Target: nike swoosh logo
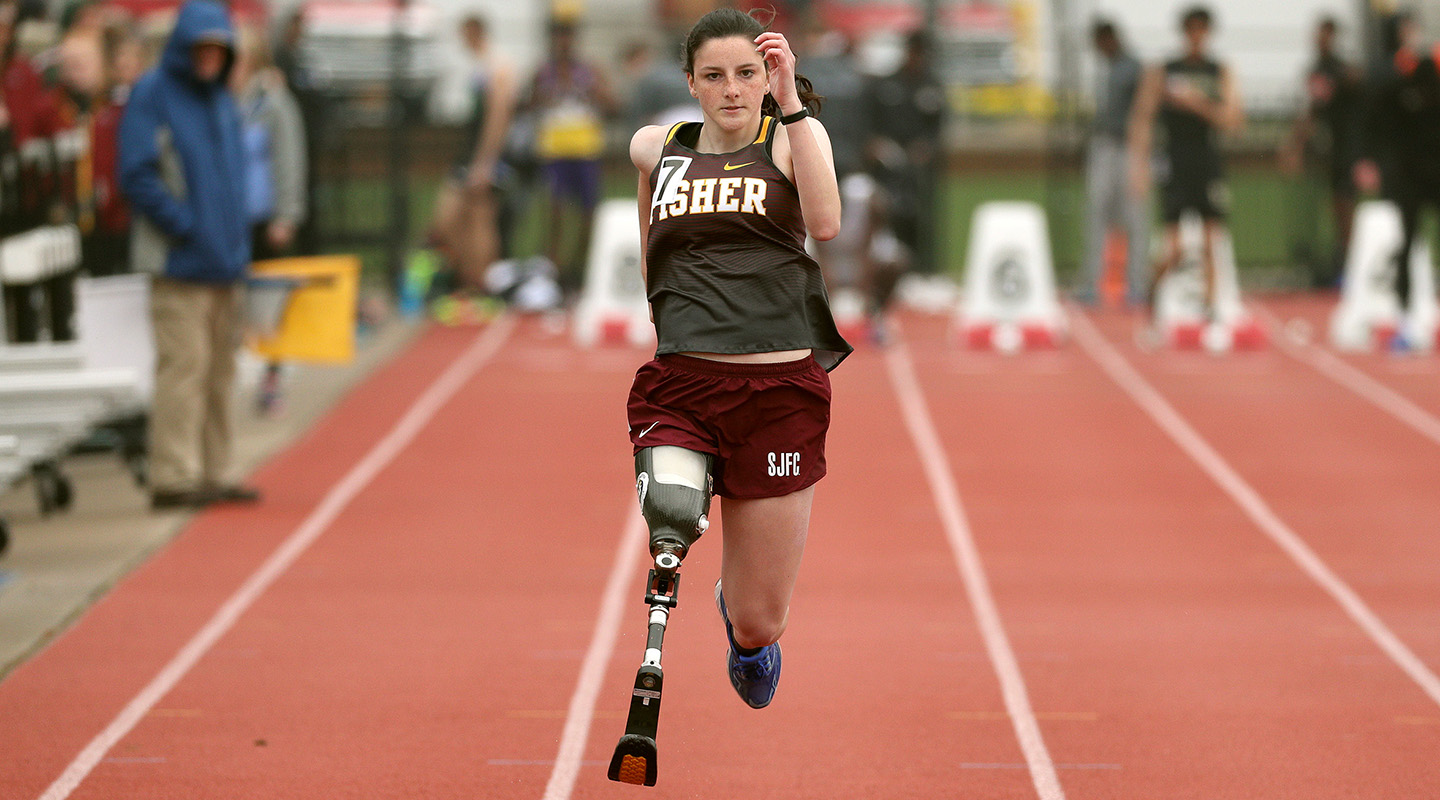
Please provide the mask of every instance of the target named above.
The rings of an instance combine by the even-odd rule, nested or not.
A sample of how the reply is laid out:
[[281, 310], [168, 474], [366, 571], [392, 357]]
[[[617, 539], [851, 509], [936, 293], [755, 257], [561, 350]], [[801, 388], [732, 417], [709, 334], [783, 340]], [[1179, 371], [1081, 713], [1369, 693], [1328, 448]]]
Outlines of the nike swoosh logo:
[[657, 422], [653, 423], [638, 435], [637, 438], [642, 438], [655, 427], [659, 424], [657, 420]]
[[725, 171], [729, 171], [751, 165], [757, 162], [751, 161], [736, 165], [732, 165], [727, 162], [723, 168]]

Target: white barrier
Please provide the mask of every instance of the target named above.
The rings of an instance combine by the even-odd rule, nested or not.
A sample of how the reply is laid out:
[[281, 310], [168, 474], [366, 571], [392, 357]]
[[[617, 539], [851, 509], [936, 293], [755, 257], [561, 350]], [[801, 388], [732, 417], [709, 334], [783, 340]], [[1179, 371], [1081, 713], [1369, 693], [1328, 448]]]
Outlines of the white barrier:
[[655, 330], [649, 318], [649, 307], [640, 268], [642, 254], [636, 201], [616, 199], [603, 202], [596, 211], [592, 240], [582, 292], [574, 312], [572, 330], [575, 341], [581, 346], [589, 347], [599, 343], [628, 343], [635, 346], [644, 346], [655, 342]]
[[153, 392], [155, 352], [149, 304], [151, 277], [146, 274], [124, 274], [111, 276], [78, 279], [76, 287], [77, 342], [87, 369], [129, 369], [137, 378], [137, 394], [142, 402], [148, 402]]
[[964, 289], [958, 308], [958, 320], [962, 337], [971, 346], [1012, 352], [1019, 349], [1055, 346], [1066, 334], [1067, 323], [1056, 294], [1053, 265], [1044, 210], [1034, 202], [987, 202], [974, 211], [965, 270]]
[[78, 229], [71, 224], [40, 227], [0, 240], [0, 282], [12, 285], [31, 284], [76, 269], [80, 262], [80, 239]]
[[1215, 272], [1214, 319], [1210, 318], [1206, 307], [1203, 263], [1204, 223], [1195, 212], [1185, 212], [1180, 221], [1181, 258], [1157, 288], [1156, 323], [1168, 344], [1179, 349], [1196, 349], [1201, 347], [1213, 351], [1259, 348], [1265, 344], [1267, 336], [1264, 326], [1243, 306], [1232, 239], [1223, 227], [1215, 233], [1211, 246]]
[[1423, 237], [1417, 237], [1410, 257], [1412, 309], [1408, 317], [1402, 313], [1395, 290], [1396, 259], [1403, 235], [1398, 209], [1388, 201], [1366, 201], [1356, 209], [1346, 261], [1341, 299], [1330, 319], [1330, 339], [1338, 349], [1354, 351], [1385, 347], [1404, 322], [1404, 335], [1412, 348], [1428, 351], [1437, 345], [1437, 329], [1440, 325], [1440, 310], [1437, 306], [1430, 249]]

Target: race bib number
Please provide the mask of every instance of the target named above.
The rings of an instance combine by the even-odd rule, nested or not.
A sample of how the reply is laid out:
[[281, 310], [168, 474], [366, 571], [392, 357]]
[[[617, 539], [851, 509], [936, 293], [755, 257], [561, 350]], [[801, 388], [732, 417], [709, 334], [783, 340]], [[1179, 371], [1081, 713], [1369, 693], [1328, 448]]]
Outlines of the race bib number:
[[655, 208], [675, 203], [679, 199], [681, 186], [684, 181], [684, 177], [693, 159], [681, 156], [670, 156], [662, 159], [658, 168], [659, 173], [654, 194], [652, 198], [652, 212], [651, 217], [653, 222]]

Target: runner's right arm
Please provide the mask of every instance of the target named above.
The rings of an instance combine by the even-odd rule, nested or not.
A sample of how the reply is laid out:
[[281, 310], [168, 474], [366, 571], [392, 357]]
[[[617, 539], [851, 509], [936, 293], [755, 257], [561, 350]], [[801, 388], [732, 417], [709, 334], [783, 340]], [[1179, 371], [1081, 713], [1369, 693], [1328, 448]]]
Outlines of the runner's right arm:
[[630, 146], [630, 156], [638, 172], [637, 201], [640, 230], [641, 251], [640, 266], [642, 282], [647, 281], [647, 267], [644, 257], [644, 244], [647, 240], [652, 201], [650, 188], [651, 172], [659, 161], [664, 145], [666, 129], [659, 126], [647, 126], [640, 129], [632, 138]]

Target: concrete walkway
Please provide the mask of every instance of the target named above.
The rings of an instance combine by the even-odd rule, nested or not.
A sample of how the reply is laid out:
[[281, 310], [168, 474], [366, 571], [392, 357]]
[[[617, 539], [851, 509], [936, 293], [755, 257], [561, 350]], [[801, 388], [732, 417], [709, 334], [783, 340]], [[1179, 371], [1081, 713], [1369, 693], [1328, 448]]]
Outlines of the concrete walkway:
[[[24, 480], [0, 494], [0, 518], [9, 524], [11, 539], [9, 550], [0, 559], [0, 679], [62, 632], [124, 576], [183, 529], [191, 514], [181, 511], [154, 512], [149, 509], [149, 498], [115, 454], [100, 453], [74, 456], [63, 461], [62, 470], [70, 478], [75, 496], [70, 510], [41, 517], [31, 483]], [[242, 386], [237, 402], [236, 451], [237, 474], [246, 474], [295, 439], [331, 408], [354, 384], [401, 351], [419, 330], [419, 326], [394, 320], [360, 341], [356, 361], [343, 367], [300, 366], [288, 377], [283, 414], [261, 418], [256, 412], [253, 386]]]

